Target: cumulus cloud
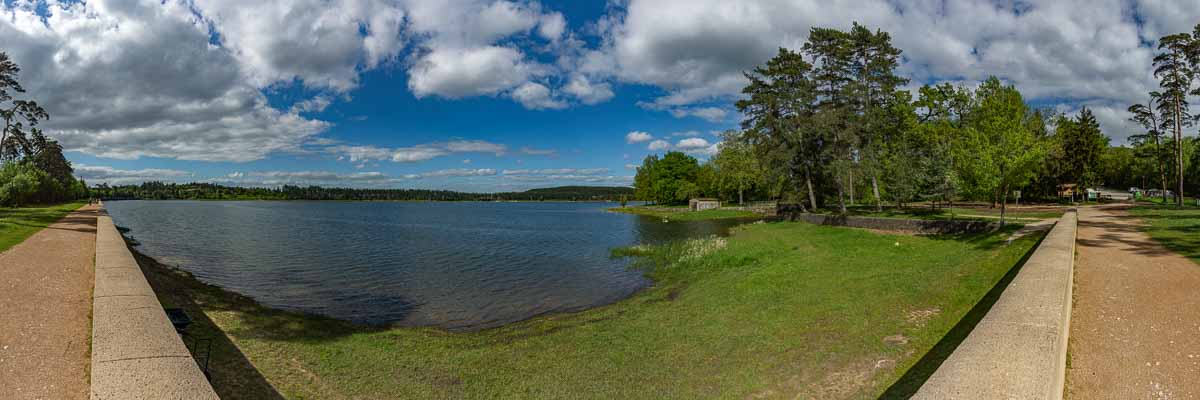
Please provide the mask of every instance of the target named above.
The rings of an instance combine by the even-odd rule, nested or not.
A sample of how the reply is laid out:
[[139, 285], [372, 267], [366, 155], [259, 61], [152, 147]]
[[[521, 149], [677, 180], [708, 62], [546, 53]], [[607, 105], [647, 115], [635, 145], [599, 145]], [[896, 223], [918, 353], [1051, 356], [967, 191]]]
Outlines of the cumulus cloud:
[[671, 148], [671, 145], [669, 141], [658, 139], [660, 140], [655, 140], [649, 143], [647, 149], [653, 151], [666, 150]]
[[496, 175], [496, 170], [488, 168], [472, 169], [458, 168], [460, 169], [448, 169], [438, 170], [416, 174], [410, 174], [404, 175], [404, 178], [409, 179], [417, 179], [435, 177], [466, 177], [489, 176]]
[[644, 142], [648, 141], [653, 139], [653, 136], [646, 132], [640, 131], [632, 131], [627, 133], [625, 137], [628, 144], [632, 144]]
[[246, 71], [230, 51], [211, 44], [209, 27], [188, 5], [173, 1], [119, 2], [99, 0], [83, 3], [47, 2], [42, 15], [31, 2], [0, 3], [0, 30], [6, 52], [23, 68], [20, 79], [33, 97], [53, 116], [45, 125], [47, 132], [70, 150], [111, 158], [130, 159], [146, 156], [211, 161], [246, 161], [259, 159], [274, 152], [296, 150], [303, 141], [329, 128], [327, 123], [271, 108], [259, 88], [245, 78]]
[[717, 153], [719, 145], [718, 143], [709, 143], [705, 138], [691, 137], [677, 141], [674, 147], [677, 150], [694, 154], [706, 155], [710, 156]]
[[578, 99], [582, 104], [592, 105], [604, 102], [615, 96], [609, 83], [602, 82], [594, 83], [581, 74], [574, 74], [566, 85], [562, 89], [562, 91], [571, 95]]
[[92, 185], [102, 183], [113, 185], [139, 183], [147, 181], [176, 181], [182, 178], [195, 176], [192, 172], [170, 169], [137, 169], [133, 170], [119, 169], [108, 166], [100, 166], [81, 164], [75, 164], [74, 169], [75, 175]]
[[336, 145], [325, 147], [324, 152], [338, 155], [340, 159], [346, 159], [353, 163], [365, 161], [386, 160], [401, 163], [421, 162], [456, 153], [490, 153], [497, 156], [504, 155], [508, 150], [506, 145], [480, 140], [456, 140], [447, 142], [431, 143], [407, 147], [391, 148], [369, 145]]
[[[596, 24], [602, 45], [579, 54], [578, 70], [592, 76], [663, 88], [664, 94], [643, 104], [648, 109], [666, 111], [677, 117], [694, 117], [723, 122], [729, 115], [719, 104], [736, 98], [746, 82], [741, 73], [765, 62], [781, 47], [799, 49], [813, 26], [847, 29], [853, 21], [891, 33], [894, 44], [905, 52], [900, 72], [919, 84], [946, 81], [974, 84], [993, 74], [1012, 82], [1032, 101], [1123, 108], [1137, 101], [1156, 86], [1151, 72], [1152, 42], [1166, 34], [1190, 31], [1200, 17], [1200, 2], [1152, 0], [1128, 1], [1119, 0], [1034, 2], [1009, 7], [986, 0], [943, 2], [900, 2], [869, 0], [851, 2], [679, 0], [630, 0], [614, 7], [612, 12]], [[1105, 121], [1104, 128], [1120, 140], [1124, 135], [1119, 127]]]
[[219, 41], [238, 61], [253, 84], [263, 87], [279, 82], [298, 80], [309, 86], [345, 91], [357, 86], [359, 71], [373, 68], [397, 56], [403, 46], [401, 31], [405, 13], [397, 3], [383, 0], [351, 0], [339, 1], [315, 0], [271, 0], [247, 2], [240, 0], [195, 0], [193, 4], [198, 12], [219, 36]]
[[559, 168], [555, 169], [507, 169], [502, 171], [502, 175], [564, 175], [568, 174], [579, 175], [596, 175], [605, 174], [611, 171], [607, 168], [587, 168], [583, 169], [573, 168]]
[[[414, 56], [413, 66], [408, 70], [410, 90], [418, 97], [437, 96], [454, 99], [471, 96], [490, 95], [520, 87], [535, 77], [548, 74], [552, 68], [529, 57], [520, 48], [500, 43], [507, 38], [527, 35], [537, 26], [539, 37], [556, 42], [566, 28], [565, 20], [560, 13], [544, 13], [538, 2], [485, 1], [481, 0], [429, 1], [406, 1], [408, 10], [410, 34], [423, 39], [416, 44], [420, 49]], [[535, 102], [538, 108], [562, 108], [545, 106], [558, 103]], [[525, 86], [524, 96], [537, 89]], [[530, 106], [514, 93], [514, 99]]]
[[567, 107], [567, 103], [554, 98], [549, 88], [539, 83], [533, 82], [526, 82], [513, 90], [511, 96], [520, 103], [527, 109], [561, 109]]

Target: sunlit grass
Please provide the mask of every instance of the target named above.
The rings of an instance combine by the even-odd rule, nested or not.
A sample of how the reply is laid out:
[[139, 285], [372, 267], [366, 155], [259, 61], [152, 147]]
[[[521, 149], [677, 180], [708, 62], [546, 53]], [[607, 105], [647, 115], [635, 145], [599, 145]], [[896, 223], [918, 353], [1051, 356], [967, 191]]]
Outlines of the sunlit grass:
[[4, 251], [21, 242], [47, 226], [51, 225], [72, 211], [81, 207], [83, 203], [76, 202], [47, 206], [36, 206], [16, 208], [0, 208], [0, 251]]
[[1004, 245], [1011, 228], [986, 234], [932, 237], [881, 234], [862, 230], [795, 223], [757, 223], [740, 228], [733, 236], [615, 251], [622, 255], [634, 254], [657, 285], [629, 299], [580, 313], [550, 315], [490, 330], [454, 334], [437, 329], [369, 328], [320, 317], [270, 310], [251, 301], [157, 267], [149, 274], [165, 303], [182, 305], [203, 316], [199, 328], [233, 340], [219, 351], [213, 383], [223, 395], [269, 393], [276, 389], [288, 398], [662, 399], [729, 398], [876, 398], [943, 337], [1039, 240], [1034, 234]]

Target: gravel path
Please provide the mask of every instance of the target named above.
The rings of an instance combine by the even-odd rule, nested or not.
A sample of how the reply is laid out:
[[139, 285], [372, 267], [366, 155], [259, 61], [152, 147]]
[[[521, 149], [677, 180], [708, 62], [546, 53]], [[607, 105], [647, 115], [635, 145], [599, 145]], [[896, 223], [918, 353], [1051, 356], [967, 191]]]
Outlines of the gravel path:
[[0, 399], [86, 399], [89, 395], [89, 352], [91, 297], [94, 275], [96, 208], [89, 206], [67, 215], [64, 219], [42, 230], [0, 255], [0, 392]]
[[1159, 245], [1139, 228], [1140, 221], [1119, 207], [1081, 208], [1077, 244], [1078, 258], [1075, 269], [1075, 300], [1070, 333], [1070, 361], [1068, 373], [1068, 396], [1072, 399], [1200, 399], [1200, 265]]

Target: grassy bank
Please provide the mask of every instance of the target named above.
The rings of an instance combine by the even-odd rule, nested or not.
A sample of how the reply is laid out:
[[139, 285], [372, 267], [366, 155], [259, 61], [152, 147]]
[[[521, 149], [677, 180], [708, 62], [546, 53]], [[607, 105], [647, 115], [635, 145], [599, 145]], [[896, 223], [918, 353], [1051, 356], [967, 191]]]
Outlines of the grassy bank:
[[1166, 247], [1200, 263], [1200, 235], [1196, 234], [1200, 231], [1200, 207], [1185, 205], [1182, 209], [1172, 205], [1145, 205], [1136, 207], [1130, 210], [1131, 215], [1142, 219], [1145, 223], [1144, 230], [1156, 241]]
[[47, 206], [37, 206], [17, 208], [0, 208], [0, 251], [4, 251], [21, 242], [47, 226], [57, 221], [72, 211], [82, 206], [83, 202], [76, 202]]
[[553, 315], [480, 332], [450, 333], [436, 329], [371, 329], [329, 319], [268, 309], [142, 258], [143, 265], [164, 302], [181, 305], [203, 318], [196, 324], [218, 338], [212, 382], [222, 394], [240, 398], [429, 398], [875, 398], [896, 381], [954, 326], [1034, 245], [1037, 234], [1003, 245], [1010, 230], [972, 236], [930, 237], [879, 234], [861, 230], [794, 223], [749, 224], [729, 238], [700, 240], [663, 246], [626, 249], [619, 253], [641, 255], [657, 285], [618, 304], [578, 313]]
[[691, 211], [685, 206], [678, 206], [674, 207], [666, 206], [632, 206], [630, 207], [624, 207], [610, 208], [609, 211], [621, 213], [643, 215], [666, 219], [672, 221], [690, 221], [720, 219], [731, 218], [750, 218], [759, 217], [760, 215], [750, 211], [726, 209], [717, 209], [698, 211]]

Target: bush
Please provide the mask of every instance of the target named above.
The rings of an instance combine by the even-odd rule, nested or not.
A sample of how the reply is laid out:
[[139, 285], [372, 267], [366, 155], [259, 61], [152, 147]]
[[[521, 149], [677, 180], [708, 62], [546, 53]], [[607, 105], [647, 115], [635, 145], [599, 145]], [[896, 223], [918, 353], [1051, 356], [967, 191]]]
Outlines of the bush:
[[45, 195], [49, 192], [55, 190], [52, 181], [46, 173], [27, 163], [6, 163], [0, 170], [0, 205], [14, 207], [32, 203], [39, 197]]

